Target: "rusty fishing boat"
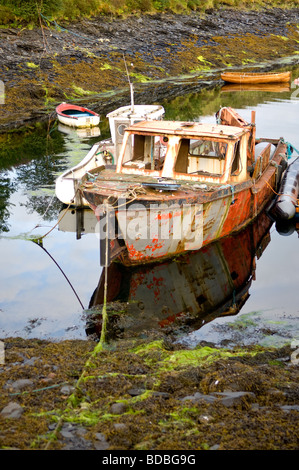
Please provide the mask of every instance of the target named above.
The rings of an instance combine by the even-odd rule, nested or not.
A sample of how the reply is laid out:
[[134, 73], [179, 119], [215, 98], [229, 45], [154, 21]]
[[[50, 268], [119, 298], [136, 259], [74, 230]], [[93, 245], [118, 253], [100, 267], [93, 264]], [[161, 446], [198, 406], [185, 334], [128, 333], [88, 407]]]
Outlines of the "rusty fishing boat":
[[99, 233], [105, 253], [105, 264], [110, 263], [116, 256], [125, 265], [159, 261], [192, 250], [198, 250], [209, 243], [238, 231], [254, 220], [274, 197], [287, 163], [287, 146], [283, 139], [256, 139], [255, 112], [251, 116], [250, 124], [231, 108], [222, 108], [216, 115], [216, 123], [169, 121], [143, 121], [126, 128], [116, 170], [112, 171], [103, 167], [85, 175], [80, 186], [80, 193], [94, 211], [99, 221]]

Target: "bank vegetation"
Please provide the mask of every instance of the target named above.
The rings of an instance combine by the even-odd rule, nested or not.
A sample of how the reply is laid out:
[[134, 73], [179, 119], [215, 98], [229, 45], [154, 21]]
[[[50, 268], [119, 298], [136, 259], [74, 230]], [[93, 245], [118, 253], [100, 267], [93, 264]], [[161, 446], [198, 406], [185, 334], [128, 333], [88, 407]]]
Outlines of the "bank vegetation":
[[72, 21], [79, 17], [100, 15], [121, 16], [125, 17], [131, 14], [152, 14], [164, 12], [177, 14], [197, 11], [204, 12], [214, 9], [225, 8], [252, 9], [261, 8], [295, 8], [299, 6], [299, 0], [273, 0], [269, 1], [259, 0], [28, 0], [25, 2], [22, 0], [2, 0], [0, 7], [0, 26], [17, 25], [33, 25], [39, 23], [41, 14], [52, 18], [50, 19]]

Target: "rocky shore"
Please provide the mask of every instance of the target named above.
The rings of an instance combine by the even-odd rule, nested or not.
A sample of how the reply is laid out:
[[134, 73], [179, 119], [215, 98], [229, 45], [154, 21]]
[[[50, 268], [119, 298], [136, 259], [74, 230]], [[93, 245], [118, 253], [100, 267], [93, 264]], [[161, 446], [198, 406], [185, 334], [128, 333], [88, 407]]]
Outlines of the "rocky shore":
[[0, 28], [0, 52], [1, 70], [0, 77], [5, 87], [5, 104], [1, 105], [0, 132], [22, 127], [29, 123], [47, 119], [53, 115], [57, 104], [62, 101], [80, 102], [103, 114], [121, 104], [127, 104], [130, 99], [127, 70], [135, 87], [136, 102], [156, 102], [171, 94], [176, 95], [214, 85], [219, 81], [220, 71], [224, 69], [247, 69], [268, 70], [289, 67], [299, 62], [298, 47], [299, 33], [298, 29], [299, 9], [269, 9], [257, 11], [227, 10], [209, 10], [204, 14], [176, 15], [165, 14], [157, 15], [132, 16], [125, 19], [98, 17], [80, 20], [75, 24], [59, 24], [42, 17], [42, 27], [33, 29]]
[[5, 339], [5, 363], [0, 368], [0, 448], [26, 450], [145, 450], [149, 451], [176, 450], [196, 452], [202, 450], [298, 450], [298, 423], [299, 413], [298, 362], [292, 349], [285, 347], [271, 350], [258, 347], [227, 349], [202, 344], [191, 351], [173, 344], [169, 338], [160, 337], [150, 340], [131, 339], [108, 345], [95, 354], [95, 343], [91, 341], [66, 341], [55, 343], [44, 341], [13, 338]]

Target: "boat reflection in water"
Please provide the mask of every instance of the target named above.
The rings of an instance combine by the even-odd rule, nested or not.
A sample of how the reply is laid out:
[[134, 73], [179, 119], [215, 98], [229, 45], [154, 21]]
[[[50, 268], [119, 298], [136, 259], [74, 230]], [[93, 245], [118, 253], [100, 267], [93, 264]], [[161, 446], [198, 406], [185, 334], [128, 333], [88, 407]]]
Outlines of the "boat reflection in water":
[[247, 83], [248, 84], [242, 83], [239, 84], [233, 83], [229, 84], [221, 86], [221, 92], [236, 92], [247, 91], [264, 92], [281, 93], [285, 92], [289, 92], [291, 89], [290, 85], [286, 83], [251, 84]]
[[[249, 297], [249, 289], [255, 274], [255, 260], [260, 257], [270, 240], [270, 228], [273, 223], [264, 211], [254, 222], [238, 233], [219, 240], [195, 252], [191, 252], [177, 258], [157, 264], [130, 267], [114, 262], [107, 268], [107, 295], [108, 331], [112, 336], [121, 337], [135, 336], [153, 330], [160, 330], [166, 333], [195, 330], [218, 317], [237, 314]], [[98, 284], [91, 298], [88, 322], [86, 333], [99, 335], [101, 330], [101, 308], [104, 298], [105, 272], [104, 268]]]
[[58, 230], [65, 232], [72, 232], [76, 233], [76, 238], [80, 239], [82, 235], [89, 233], [96, 233], [96, 229], [98, 221], [94, 213], [91, 209], [83, 208], [65, 207], [60, 211], [58, 219]]
[[281, 235], [284, 236], [289, 236], [293, 234], [295, 232], [297, 232], [299, 238], [299, 213], [295, 213], [297, 214], [292, 219], [286, 220], [277, 220], [275, 224], [276, 231]]

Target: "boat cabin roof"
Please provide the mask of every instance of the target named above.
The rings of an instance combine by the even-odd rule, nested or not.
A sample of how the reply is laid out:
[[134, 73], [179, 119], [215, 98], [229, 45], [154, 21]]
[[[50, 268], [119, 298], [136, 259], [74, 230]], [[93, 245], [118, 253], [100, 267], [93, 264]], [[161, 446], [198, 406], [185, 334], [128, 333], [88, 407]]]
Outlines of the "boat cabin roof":
[[187, 135], [196, 138], [204, 138], [231, 139], [236, 140], [246, 133], [250, 131], [246, 128], [239, 128], [241, 127], [223, 125], [210, 123], [191, 122], [171, 121], [162, 121], [143, 121], [135, 124], [127, 128], [126, 131], [136, 133], [147, 133], [172, 134], [184, 136]]
[[167, 178], [216, 183], [225, 183], [235, 180], [242, 181], [246, 180], [247, 158], [247, 145], [250, 130], [246, 127], [241, 127], [207, 123], [175, 121], [163, 121], [143, 121], [132, 125], [126, 128], [122, 148], [116, 170], [116, 173]]

